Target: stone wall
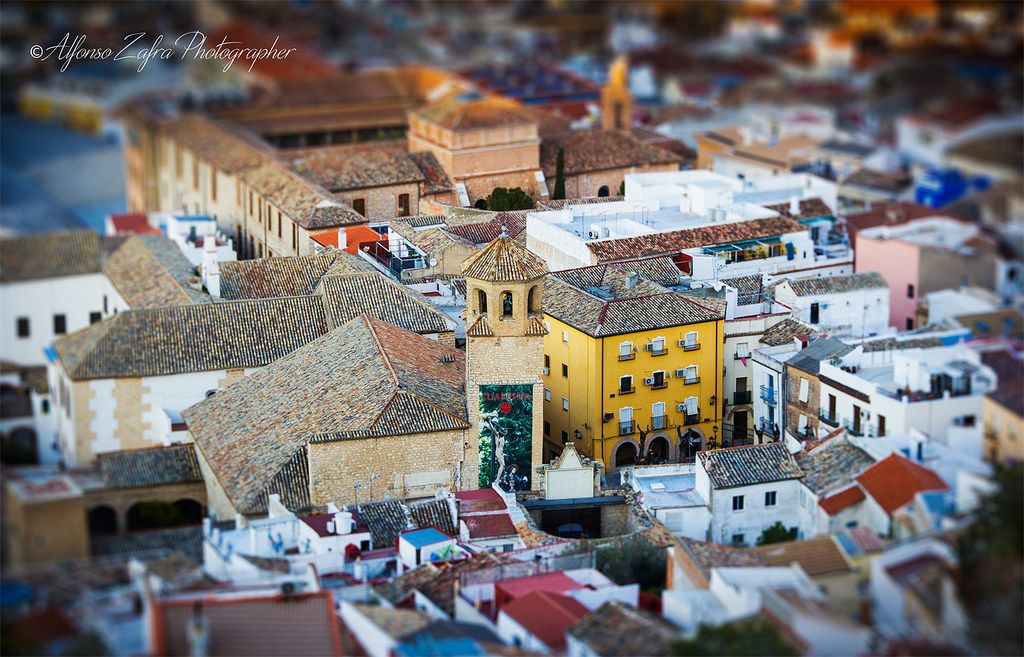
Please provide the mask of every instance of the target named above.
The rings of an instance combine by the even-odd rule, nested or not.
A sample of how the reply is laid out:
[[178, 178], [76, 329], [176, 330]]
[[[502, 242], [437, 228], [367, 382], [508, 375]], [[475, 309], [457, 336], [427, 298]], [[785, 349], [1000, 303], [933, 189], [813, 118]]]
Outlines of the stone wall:
[[[807, 426], [812, 436], [816, 436], [819, 423], [820, 403], [820, 383], [817, 377], [801, 370], [786, 366], [787, 386], [785, 403], [786, 407], [786, 429], [795, 436], [798, 436], [799, 415], [807, 415]], [[808, 380], [808, 394], [806, 403], [799, 400], [801, 379]]]
[[[311, 504], [322, 505], [332, 501], [338, 505], [388, 497], [404, 498], [433, 495], [438, 488], [472, 488], [463, 474], [461, 485], [456, 486], [456, 475], [464, 458], [465, 430], [376, 438], [355, 439], [309, 444], [308, 452]], [[361, 490], [356, 491], [355, 483], [361, 484]]]

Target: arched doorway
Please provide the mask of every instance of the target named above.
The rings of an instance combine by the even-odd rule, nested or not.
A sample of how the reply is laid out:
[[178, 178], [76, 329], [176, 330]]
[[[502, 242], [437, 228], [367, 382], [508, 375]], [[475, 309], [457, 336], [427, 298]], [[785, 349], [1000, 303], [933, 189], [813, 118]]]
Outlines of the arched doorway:
[[649, 444], [647, 461], [653, 464], [662, 463], [668, 460], [670, 449], [669, 441], [663, 436], [659, 436], [652, 439]]
[[118, 522], [117, 513], [112, 507], [105, 505], [101, 505], [93, 508], [88, 511], [87, 518], [88, 527], [90, 535], [101, 535], [116, 534], [118, 530]]
[[11, 430], [9, 434], [0, 441], [0, 456], [5, 464], [20, 465], [34, 464], [38, 462], [36, 432], [32, 427], [20, 426]]
[[681, 437], [679, 448], [679, 456], [680, 460], [685, 462], [694, 460], [697, 452], [701, 450], [703, 438], [699, 432], [691, 428], [686, 430]]
[[182, 521], [181, 524], [189, 525], [194, 524], [201, 524], [204, 514], [203, 505], [197, 501], [189, 498], [184, 498], [174, 502], [173, 506], [178, 510]]
[[608, 197], [610, 194], [610, 188], [606, 185], [604, 185], [599, 188], [598, 193], [598, 197]]
[[637, 450], [635, 445], [631, 442], [624, 442], [618, 446], [615, 452], [615, 467], [617, 468], [634, 465], [637, 457]]

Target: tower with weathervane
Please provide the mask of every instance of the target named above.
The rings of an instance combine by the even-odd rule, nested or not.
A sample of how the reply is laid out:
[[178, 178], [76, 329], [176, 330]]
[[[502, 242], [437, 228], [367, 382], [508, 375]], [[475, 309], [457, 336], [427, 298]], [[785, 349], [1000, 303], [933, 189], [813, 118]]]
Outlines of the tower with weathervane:
[[466, 283], [466, 388], [470, 433], [462, 483], [463, 488], [487, 488], [496, 480], [506, 490], [526, 490], [537, 486], [535, 467], [541, 464], [543, 441], [543, 379], [545, 327], [543, 323], [541, 299], [544, 277], [548, 270], [543, 260], [503, 233], [462, 264]]

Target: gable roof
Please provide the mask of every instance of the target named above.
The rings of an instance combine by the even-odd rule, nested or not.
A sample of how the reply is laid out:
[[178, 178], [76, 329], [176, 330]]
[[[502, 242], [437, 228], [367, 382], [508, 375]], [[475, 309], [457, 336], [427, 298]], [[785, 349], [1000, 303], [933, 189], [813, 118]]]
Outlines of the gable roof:
[[[290, 465], [305, 468], [304, 450], [307, 443], [402, 435], [464, 429], [468, 427], [464, 386], [464, 355], [443, 345], [363, 314], [183, 412], [192, 437], [237, 510], [246, 514], [263, 512], [274, 479]], [[295, 484], [301, 487], [303, 475], [308, 491], [308, 471], [301, 471]]]
[[312, 180], [329, 191], [334, 192], [406, 184], [417, 184], [426, 182], [426, 178], [415, 161], [409, 155], [405, 141], [389, 141], [364, 144], [350, 144], [319, 147], [290, 155], [290, 164], [297, 173]]
[[161, 234], [138, 234], [130, 237], [113, 253], [105, 260], [102, 267], [103, 271], [131, 309], [141, 309], [165, 306], [212, 302], [210, 295], [201, 289], [192, 288], [192, 284], [201, 285], [196, 268], [184, 255], [175, 243]]
[[96, 456], [97, 465], [104, 482], [108, 488], [134, 488], [189, 483], [197, 483], [203, 481], [193, 444], [185, 444], [101, 453]]
[[829, 516], [833, 516], [845, 509], [850, 507], [864, 499], [865, 495], [862, 489], [858, 485], [853, 485], [828, 497], [819, 500], [819, 505]]
[[698, 456], [709, 477], [714, 488], [727, 488], [794, 479], [802, 476], [802, 471], [784, 443], [780, 442], [735, 447], [698, 452]]
[[465, 277], [491, 282], [528, 282], [544, 276], [548, 270], [544, 261], [508, 236], [499, 236], [478, 252], [468, 258], [462, 265], [462, 270]]
[[806, 230], [804, 226], [787, 217], [772, 217], [768, 218], [730, 222], [623, 238], [590, 241], [585, 244], [599, 262], [605, 262], [657, 255], [672, 255], [686, 249], [724, 244], [740, 241], [769, 237]]
[[591, 651], [603, 657], [623, 655], [640, 655], [657, 656], [669, 654], [670, 644], [681, 636], [680, 631], [662, 618], [647, 611], [630, 606], [618, 600], [612, 600], [603, 604], [590, 614], [571, 626], [566, 632], [589, 647]]
[[888, 289], [888, 283], [877, 272], [861, 272], [851, 274], [826, 277], [815, 277], [786, 280], [797, 296], [809, 296], [842, 293], [866, 289]]
[[1017, 377], [1010, 379], [1000, 379], [996, 389], [986, 394], [987, 398], [1011, 412], [1018, 417], [1024, 417], [1024, 377]]
[[237, 302], [183, 305], [123, 312], [56, 340], [54, 346], [58, 357], [72, 380], [171, 375], [179, 373], [260, 367], [268, 364], [325, 333], [329, 327], [321, 300], [311, 296]]
[[788, 360], [786, 364], [808, 373], [817, 375], [820, 370], [820, 365], [822, 361], [835, 357], [841, 357], [853, 351], [852, 347], [835, 338], [829, 337], [823, 337], [812, 341]]
[[752, 548], [762, 554], [768, 566], [787, 566], [797, 562], [810, 577], [843, 572], [852, 572], [852, 567], [839, 545], [830, 534], [805, 540], [780, 543]]
[[369, 263], [358, 257], [342, 251], [335, 251], [320, 255], [293, 256], [230, 261], [219, 263], [221, 298], [225, 300], [254, 299], [305, 295], [312, 294], [324, 276], [364, 273], [380, 274]]
[[563, 151], [564, 172], [566, 176], [579, 175], [591, 172], [669, 164], [680, 165], [684, 158], [665, 148], [646, 142], [627, 132], [596, 129], [576, 130], [544, 139], [541, 144], [540, 151], [541, 167], [550, 181], [555, 179], [558, 152]]
[[761, 338], [761, 343], [766, 346], [777, 346], [790, 343], [796, 337], [814, 335], [817, 333], [816, 329], [794, 318], [788, 318], [776, 324], [765, 331]]
[[897, 453], [893, 453], [869, 468], [856, 478], [861, 487], [890, 515], [910, 502], [918, 492], [929, 491], [947, 491], [949, 486], [932, 470], [916, 463]]
[[420, 294], [377, 272], [347, 276], [326, 276], [320, 282], [318, 291], [323, 300], [328, 320], [332, 326], [338, 326], [364, 313], [402, 328], [418, 333], [444, 333], [455, 331], [455, 322]]
[[825, 202], [820, 198], [816, 198], [802, 199], [798, 201], [798, 210], [794, 214], [790, 209], [790, 202], [763, 206], [778, 213], [782, 216], [790, 218], [798, 221], [832, 216], [833, 212]]
[[536, 122], [530, 113], [513, 101], [501, 97], [491, 96], [475, 97], [457, 93], [452, 93], [437, 101], [412, 112], [413, 116], [453, 131], [467, 131], [535, 124]]
[[865, 451], [849, 442], [845, 437], [837, 436], [809, 450], [797, 453], [795, 459], [803, 473], [802, 483], [819, 496], [853, 480], [856, 476], [875, 463], [875, 459]]
[[506, 604], [499, 610], [514, 620], [552, 650], [561, 651], [566, 647], [566, 630], [575, 623], [590, 613], [586, 607], [573, 598], [543, 590], [535, 590]]
[[101, 269], [100, 237], [92, 230], [51, 232], [0, 239], [0, 282], [6, 283], [99, 273]]

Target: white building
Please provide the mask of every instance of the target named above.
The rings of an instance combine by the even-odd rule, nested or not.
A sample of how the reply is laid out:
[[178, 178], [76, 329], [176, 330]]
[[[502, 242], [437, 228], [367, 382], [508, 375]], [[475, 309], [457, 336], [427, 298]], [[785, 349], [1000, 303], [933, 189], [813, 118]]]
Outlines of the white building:
[[808, 174], [796, 174], [744, 181], [705, 170], [626, 174], [624, 201], [595, 204], [569, 205], [562, 209], [527, 214], [527, 247], [545, 260], [552, 271], [653, 255], [677, 255], [695, 280], [710, 280], [756, 274], [826, 275], [852, 272], [852, 259], [844, 233], [835, 226], [836, 185]]
[[997, 378], [992, 368], [982, 363], [979, 353], [960, 345], [896, 350], [895, 342], [893, 350], [866, 350], [862, 344], [836, 362], [820, 363], [820, 409], [828, 409], [834, 419], [854, 435], [881, 436], [918, 429], [939, 441], [944, 441], [951, 426], [972, 426], [980, 421], [983, 394], [995, 389]]
[[778, 522], [801, 538], [808, 534], [807, 520], [799, 511], [802, 471], [784, 442], [770, 443], [699, 452], [696, 463], [695, 480], [697, 493], [707, 500], [711, 517], [710, 540], [720, 543], [753, 545], [764, 530]]
[[889, 332], [889, 286], [880, 275], [871, 271], [853, 274], [815, 278], [805, 278], [781, 281], [775, 285], [775, 300], [791, 308], [794, 317], [820, 331], [839, 336], [849, 335], [859, 337], [873, 336]]
[[668, 464], [652, 466], [636, 466], [623, 468], [620, 473], [623, 485], [627, 485], [637, 492], [637, 501], [676, 535], [701, 540], [707, 540], [711, 519], [707, 501], [696, 489], [696, 464]]

